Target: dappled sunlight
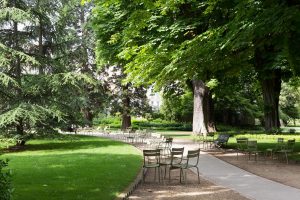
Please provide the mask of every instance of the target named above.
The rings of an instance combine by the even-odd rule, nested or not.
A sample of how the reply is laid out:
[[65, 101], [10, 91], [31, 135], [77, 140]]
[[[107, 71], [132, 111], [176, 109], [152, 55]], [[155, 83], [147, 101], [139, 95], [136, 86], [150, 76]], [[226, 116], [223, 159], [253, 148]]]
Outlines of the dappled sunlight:
[[[68, 199], [88, 199], [96, 196], [100, 199], [114, 199], [118, 193], [123, 191], [135, 178], [142, 164], [142, 158], [140, 153], [136, 148], [124, 143], [112, 141], [107, 139], [89, 137], [88, 139], [80, 137], [80, 140], [68, 141], [49, 142], [39, 143], [35, 140], [28, 150], [22, 152], [8, 153], [1, 156], [10, 159], [10, 168], [13, 174], [14, 193], [14, 199], [18, 200], [29, 199], [35, 199], [31, 197], [43, 197], [43, 199], [59, 199], [63, 196], [68, 196]], [[52, 143], [58, 150], [51, 148]]]

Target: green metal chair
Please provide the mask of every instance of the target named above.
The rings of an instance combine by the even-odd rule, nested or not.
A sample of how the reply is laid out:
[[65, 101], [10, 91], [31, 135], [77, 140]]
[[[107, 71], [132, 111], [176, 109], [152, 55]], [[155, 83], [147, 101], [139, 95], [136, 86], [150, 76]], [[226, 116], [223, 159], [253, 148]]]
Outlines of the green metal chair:
[[244, 154], [246, 153], [247, 146], [248, 142], [248, 138], [236, 138], [237, 146], [236, 151], [237, 155], [237, 159], [238, 159], [238, 155], [239, 153]]
[[156, 181], [156, 174], [158, 171], [158, 175], [159, 181], [160, 183], [160, 150], [158, 149], [154, 150], [143, 150], [144, 163], [143, 166], [143, 182], [145, 182], [146, 170], [150, 168], [155, 169], [154, 181]]
[[200, 184], [199, 170], [198, 166], [200, 153], [200, 148], [196, 150], [192, 150], [188, 151], [187, 157], [185, 162], [183, 162], [177, 165], [172, 166], [170, 167], [176, 168], [180, 168], [180, 183], [184, 180], [186, 184], [187, 180], [187, 169], [194, 168], [198, 169], [197, 170], [198, 183]]
[[215, 133], [211, 132], [212, 133], [209, 133], [205, 136], [203, 136], [203, 148], [206, 149], [207, 149], [212, 147], [215, 140]]
[[269, 154], [273, 160], [274, 156], [274, 153], [283, 149], [285, 145], [284, 140], [284, 138], [277, 138], [277, 143], [275, 147], [273, 148], [267, 148], [265, 151], [265, 156], [266, 158]]
[[291, 139], [293, 140], [288, 140], [286, 144], [287, 145], [284, 145], [282, 149], [277, 151], [276, 152], [276, 153], [281, 154], [283, 154], [286, 160], [287, 164], [289, 163], [288, 156], [288, 154], [292, 154], [294, 152], [295, 140], [296, 139]]
[[165, 138], [165, 140], [160, 143], [158, 147], [158, 149], [161, 149], [162, 150], [162, 154], [166, 156], [169, 156], [171, 151], [173, 140], [173, 138], [169, 137], [171, 138]]
[[252, 154], [253, 155], [255, 156], [255, 161], [257, 161], [258, 154], [262, 153], [262, 151], [259, 151], [257, 147], [257, 141], [255, 140], [249, 140], [247, 144], [247, 149], [245, 151], [248, 153], [249, 157], [248, 159], [250, 160]]
[[[161, 160], [160, 165], [165, 168], [164, 173], [164, 177], [166, 177], [166, 172], [168, 167], [170, 171], [170, 166], [174, 165], [179, 164], [182, 162], [184, 150], [184, 147], [180, 148], [173, 148], [172, 147], [171, 152], [169, 157], [162, 157]], [[169, 176], [169, 180], [170, 182], [170, 178]], [[169, 175], [170, 177], [170, 172]]]

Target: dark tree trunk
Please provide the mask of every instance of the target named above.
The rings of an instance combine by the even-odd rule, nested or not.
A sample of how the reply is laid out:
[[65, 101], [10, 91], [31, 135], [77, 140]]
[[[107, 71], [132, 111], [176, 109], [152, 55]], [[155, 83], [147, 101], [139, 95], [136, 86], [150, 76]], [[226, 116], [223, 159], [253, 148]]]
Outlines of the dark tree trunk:
[[92, 112], [90, 108], [88, 107], [87, 107], [82, 110], [82, 111], [84, 115], [84, 117], [87, 121], [87, 124], [90, 128], [92, 126], [93, 118], [94, 117]]
[[[81, 30], [80, 28], [81, 34], [81, 72], [84, 73], [90, 73], [89, 64], [88, 59], [89, 61], [88, 54], [88, 49], [84, 41], [87, 36], [87, 35], [86, 31], [84, 27], [86, 23], [85, 14], [86, 14], [83, 6], [80, 11], [80, 20]], [[85, 118], [88, 123], [87, 125], [90, 126], [92, 126], [92, 122], [94, 117], [92, 110], [92, 106], [88, 105], [86, 105], [86, 107], [82, 110], [84, 118]], [[87, 92], [87, 98], [90, 99], [92, 98], [90, 94], [91, 94], [92, 90], [88, 86], [84, 86], [84, 87]]]
[[128, 95], [128, 85], [122, 87], [123, 91], [123, 100], [122, 98], [123, 105], [122, 122], [122, 130], [124, 130], [130, 127], [131, 125], [130, 107], [130, 99]]
[[269, 76], [262, 80], [261, 79], [261, 84], [263, 93], [264, 107], [264, 120], [265, 130], [269, 132], [271, 132], [279, 128], [280, 128], [279, 111], [279, 99], [281, 87], [281, 71], [279, 68], [278, 70], [274, 70], [270, 71]]
[[281, 69], [277, 68], [278, 69], [273, 69], [267, 66], [274, 64], [274, 59], [278, 53], [275, 48], [271, 45], [267, 46], [267, 45], [263, 48], [255, 50], [255, 57], [254, 62], [255, 70], [257, 71], [260, 82], [262, 89], [264, 105], [264, 124], [266, 132], [271, 132], [276, 130], [276, 129], [280, 128], [279, 113], [279, 99], [281, 88]]
[[126, 130], [127, 128], [131, 127], [131, 116], [129, 115], [123, 114], [122, 117], [122, 130]]
[[207, 86], [205, 86], [204, 82], [200, 80], [194, 80], [193, 82], [194, 96], [194, 104], [193, 125], [193, 133], [198, 134], [202, 134], [206, 135], [209, 132], [215, 132], [216, 130], [215, 126], [214, 111], [214, 106], [211, 92]]
[[[22, 92], [21, 88], [22, 80], [21, 74], [22, 76], [22, 70], [20, 60], [21, 59], [17, 57], [13, 63], [14, 68], [15, 72], [16, 81], [17, 81], [20, 87], [20, 88], [17, 89], [17, 93], [18, 99], [22, 99]], [[18, 36], [18, 23], [16, 22], [13, 23], [14, 37], [14, 49], [18, 50], [19, 49]], [[24, 126], [22, 118], [21, 120], [20, 118], [15, 126], [16, 130], [16, 131], [18, 135], [23, 136], [24, 134]], [[25, 140], [22, 140], [17, 142], [17, 145], [21, 145], [21, 146], [25, 145]]]
[[[44, 55], [43, 42], [43, 26], [42, 28], [43, 24], [42, 19], [43, 18], [39, 17], [39, 55], [41, 60]], [[43, 65], [39, 65], [39, 74], [44, 74], [44, 72]], [[38, 3], [39, 5], [39, 0]]]

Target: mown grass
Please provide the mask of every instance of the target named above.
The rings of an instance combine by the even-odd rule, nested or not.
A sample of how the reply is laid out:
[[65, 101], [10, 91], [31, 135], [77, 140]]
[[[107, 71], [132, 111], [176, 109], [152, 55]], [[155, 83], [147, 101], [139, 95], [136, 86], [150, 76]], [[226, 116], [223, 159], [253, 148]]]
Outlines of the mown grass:
[[[245, 133], [247, 134], [238, 133], [232, 134], [234, 133], [228, 133], [232, 136], [229, 138], [228, 145], [225, 147], [231, 149], [235, 149], [237, 146], [236, 142], [236, 138], [242, 137], [245, 138], [245, 137], [251, 140], [257, 140], [258, 144], [258, 149], [262, 151], [264, 151], [269, 148], [276, 148], [277, 138], [284, 138], [285, 141], [292, 139], [295, 139], [296, 141], [294, 149], [294, 153], [290, 157], [291, 160], [300, 160], [300, 135], [298, 134], [290, 134], [288, 133], [273, 135], [262, 133], [257, 132], [253, 133]], [[195, 141], [195, 142], [199, 141], [199, 136], [195, 136], [190, 132], [170, 131], [166, 132], [164, 131], [159, 132], [166, 137], [171, 137], [181, 139], [190, 139]], [[214, 139], [218, 139], [217, 138], [218, 135], [215, 135]]]
[[129, 185], [135, 178], [141, 166], [142, 157], [139, 151], [133, 147], [126, 144], [101, 138], [78, 136], [71, 140], [57, 140], [53, 139], [33, 140], [28, 142], [24, 152], [5, 153], [0, 158], [9, 158], [9, 167], [12, 171], [13, 175], [13, 185], [15, 190], [13, 196], [13, 200], [47, 200], [62, 199], [66, 200], [87, 199], [91, 200], [96, 199], [113, 199]]

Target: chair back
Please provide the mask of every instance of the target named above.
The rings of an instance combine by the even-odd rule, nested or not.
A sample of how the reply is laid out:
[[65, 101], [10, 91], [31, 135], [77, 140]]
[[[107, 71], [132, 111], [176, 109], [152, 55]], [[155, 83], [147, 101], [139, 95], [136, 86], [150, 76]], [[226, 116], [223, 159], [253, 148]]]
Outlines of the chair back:
[[200, 152], [200, 148], [196, 150], [189, 150], [187, 156], [187, 165], [189, 165], [190, 161], [190, 159], [195, 158], [197, 158], [196, 162], [193, 164], [191, 165], [196, 166], [197, 166], [199, 161]]
[[182, 162], [184, 150], [184, 146], [183, 148], [172, 148], [171, 153], [171, 165], [178, 164], [180, 164]]
[[275, 151], [277, 151], [281, 150], [285, 148], [284, 138], [277, 138], [277, 145], [276, 143]]
[[228, 142], [230, 136], [227, 134], [220, 134], [217, 139], [219, 142], [226, 143]]
[[255, 140], [249, 140], [247, 144], [248, 150], [253, 151], [257, 150], [257, 141]]
[[290, 151], [293, 151], [294, 149], [295, 143], [295, 139], [292, 139], [287, 141], [286, 149]]
[[168, 143], [172, 143], [173, 142], [173, 138], [166, 138], [165, 142]]
[[247, 147], [248, 142], [248, 138], [236, 138], [237, 145], [237, 149], [240, 150], [245, 150]]
[[155, 164], [159, 165], [160, 161], [160, 150], [158, 149], [154, 149], [156, 150], [143, 150], [144, 163], [144, 167], [150, 166], [151, 165], [155, 165]]

